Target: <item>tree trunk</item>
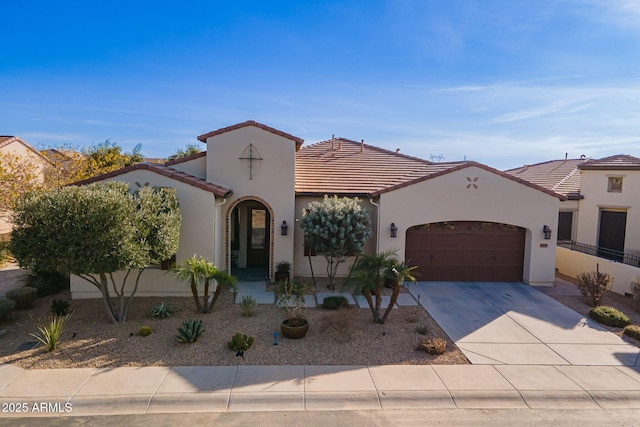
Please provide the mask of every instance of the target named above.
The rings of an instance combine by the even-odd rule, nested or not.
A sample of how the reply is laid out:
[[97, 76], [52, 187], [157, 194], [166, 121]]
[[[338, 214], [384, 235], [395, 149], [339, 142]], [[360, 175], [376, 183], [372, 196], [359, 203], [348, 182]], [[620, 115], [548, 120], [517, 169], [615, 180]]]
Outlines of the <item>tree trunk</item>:
[[314, 288], [317, 288], [316, 283], [313, 267], [310, 253], [312, 253], [309, 251], [308, 259], [310, 267], [311, 274], [312, 276], [312, 281]]
[[118, 320], [115, 314], [110, 298], [108, 288], [108, 283], [106, 275], [102, 272], [100, 275], [100, 288], [102, 295], [103, 302], [105, 306], [106, 311], [110, 321], [113, 323], [118, 323]]
[[208, 313], [209, 311], [209, 303], [208, 299], [209, 295], [209, 280], [208, 278], [205, 282], [204, 286], [203, 305], [204, 311], [203, 309], [202, 313]]
[[196, 305], [197, 311], [202, 314], [202, 307], [200, 301], [198, 297], [197, 284], [194, 279], [191, 282], [191, 287], [192, 295]]
[[393, 286], [392, 293], [389, 305], [382, 316], [381, 323], [384, 324], [387, 318], [397, 301], [400, 291], [401, 287], [400, 282], [396, 281]]
[[221, 293], [222, 287], [223, 287], [221, 283], [217, 283], [217, 286], [215, 292], [214, 290], [213, 298], [210, 304], [207, 308], [207, 312], [211, 312], [212, 311], [215, 304]]
[[363, 294], [365, 297], [372, 313], [374, 322], [377, 322], [377, 318], [370, 290], [368, 288], [364, 288], [366, 289], [363, 289]]
[[379, 286], [375, 288], [375, 320], [377, 323], [381, 323], [380, 315], [379, 315], [381, 303], [381, 294]]

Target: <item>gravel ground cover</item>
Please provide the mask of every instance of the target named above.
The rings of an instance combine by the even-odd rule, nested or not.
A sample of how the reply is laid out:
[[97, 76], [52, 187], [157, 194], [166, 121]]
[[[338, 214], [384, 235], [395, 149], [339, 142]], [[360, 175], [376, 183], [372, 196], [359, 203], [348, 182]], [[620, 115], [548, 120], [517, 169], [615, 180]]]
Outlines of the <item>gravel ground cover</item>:
[[[242, 317], [239, 306], [233, 303], [233, 294], [224, 292], [211, 314], [197, 314], [192, 298], [134, 298], [126, 324], [112, 324], [105, 318], [102, 300], [75, 300], [70, 302], [74, 312], [64, 332], [58, 349], [49, 354], [43, 347], [16, 352], [16, 348], [22, 343], [36, 340], [28, 334], [36, 332], [40, 319], [46, 319], [52, 299], [70, 299], [69, 291], [40, 299], [33, 310], [15, 312], [11, 321], [0, 322], [0, 328], [6, 331], [0, 338], [0, 363], [9, 363], [26, 368], [69, 368], [92, 367], [220, 365], [354, 365], [399, 364], [468, 364], [467, 359], [426, 312], [421, 307], [400, 307], [391, 313], [385, 325], [374, 324], [369, 309], [352, 308], [341, 314], [319, 308], [310, 308], [305, 313], [311, 325], [307, 336], [299, 340], [290, 340], [279, 336], [279, 345], [273, 345], [273, 333], [279, 330], [279, 324], [285, 317], [283, 310], [271, 305], [259, 305], [255, 317]], [[181, 322], [188, 319], [201, 319], [206, 330], [200, 339], [192, 344], [179, 344], [174, 338]], [[255, 337], [255, 343], [242, 360], [226, 347], [227, 341], [238, 331]], [[443, 337], [447, 342], [447, 352], [435, 357], [415, 349], [421, 339]], [[155, 319], [149, 314], [152, 307], [162, 301], [169, 302], [176, 308], [173, 316], [166, 319]], [[137, 331], [142, 325], [152, 327], [153, 333], [147, 337], [138, 336]], [[425, 327], [428, 334], [422, 335], [415, 330], [419, 327]], [[338, 326], [350, 320], [351, 326], [344, 330]], [[329, 316], [337, 316], [343, 321], [329, 320]]]

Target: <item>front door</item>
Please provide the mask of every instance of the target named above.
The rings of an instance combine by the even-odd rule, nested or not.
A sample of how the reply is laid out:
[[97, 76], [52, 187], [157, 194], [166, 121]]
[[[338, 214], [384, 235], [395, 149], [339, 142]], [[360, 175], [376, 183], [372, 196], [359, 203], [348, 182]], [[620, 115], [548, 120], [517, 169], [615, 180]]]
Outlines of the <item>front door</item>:
[[626, 221], [627, 213], [624, 211], [610, 211], [602, 210], [600, 213], [600, 224], [598, 244], [598, 256], [618, 261], [622, 261], [624, 257], [624, 249], [625, 239]]
[[269, 213], [266, 209], [256, 207], [257, 208], [249, 208], [248, 216], [247, 251], [247, 267], [268, 266], [270, 223]]

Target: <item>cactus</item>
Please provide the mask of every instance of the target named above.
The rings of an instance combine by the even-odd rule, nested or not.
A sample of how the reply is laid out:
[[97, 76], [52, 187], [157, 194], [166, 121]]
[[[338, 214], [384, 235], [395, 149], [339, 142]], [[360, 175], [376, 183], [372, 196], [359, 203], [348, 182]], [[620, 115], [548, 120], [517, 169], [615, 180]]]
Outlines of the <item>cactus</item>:
[[244, 360], [244, 352], [249, 349], [252, 345], [254, 341], [254, 337], [245, 335], [240, 332], [236, 332], [232, 337], [230, 341], [228, 341], [227, 345], [230, 350], [236, 351], [236, 357], [242, 357]]
[[148, 326], [141, 326], [138, 332], [138, 335], [144, 337], [148, 336], [152, 334], [152, 329]]

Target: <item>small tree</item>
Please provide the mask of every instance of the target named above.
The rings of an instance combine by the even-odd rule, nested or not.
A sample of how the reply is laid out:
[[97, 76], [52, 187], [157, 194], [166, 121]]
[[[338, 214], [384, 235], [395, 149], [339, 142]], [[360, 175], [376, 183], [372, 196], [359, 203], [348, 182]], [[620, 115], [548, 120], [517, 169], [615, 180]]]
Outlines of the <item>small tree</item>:
[[[207, 313], [211, 312], [215, 303], [218, 299], [221, 292], [224, 287], [231, 287], [236, 290], [236, 279], [225, 271], [218, 270], [214, 265], [205, 258], [193, 255], [194, 256], [177, 265], [173, 271], [178, 279], [189, 282], [193, 298], [198, 312], [203, 313]], [[211, 280], [216, 281], [216, 287], [211, 302], [209, 302], [209, 289]], [[204, 293], [202, 303], [200, 302], [198, 286], [204, 283]]]
[[185, 157], [199, 153], [203, 150], [197, 145], [193, 144], [188, 144], [183, 148], [179, 148], [172, 154], [166, 160], [173, 160]]
[[324, 256], [327, 262], [326, 269], [330, 287], [335, 290], [335, 279], [339, 265], [346, 261], [347, 257], [359, 255], [362, 251], [364, 243], [372, 234], [370, 217], [368, 211], [361, 206], [358, 198], [340, 198], [336, 196], [330, 197], [325, 195], [323, 202], [311, 202], [307, 208], [303, 210], [303, 214], [300, 224], [304, 232], [306, 246]]
[[0, 219], [5, 218], [9, 218], [17, 200], [21, 195], [27, 192], [42, 188], [44, 186], [43, 177], [39, 172], [44, 168], [31, 158], [10, 153], [6, 153], [0, 152]]
[[[67, 187], [40, 192], [32, 192], [19, 199], [13, 217], [14, 229], [12, 233], [11, 250], [21, 266], [38, 271], [55, 271], [79, 276], [98, 288], [101, 292], [107, 314], [113, 323], [121, 323], [125, 321], [131, 301], [137, 290], [140, 277], [148, 265], [158, 264], [172, 255], [178, 250], [181, 219], [175, 189], [144, 187], [134, 194], [129, 193], [127, 183], [112, 182], [78, 187]], [[130, 272], [137, 271], [133, 288], [126, 298], [125, 289]], [[123, 270], [127, 271], [121, 282], [117, 284], [112, 273]], [[110, 287], [115, 294], [113, 300], [110, 292]]]

